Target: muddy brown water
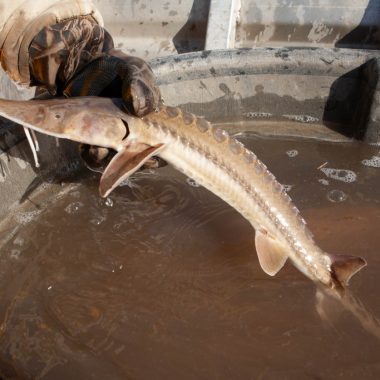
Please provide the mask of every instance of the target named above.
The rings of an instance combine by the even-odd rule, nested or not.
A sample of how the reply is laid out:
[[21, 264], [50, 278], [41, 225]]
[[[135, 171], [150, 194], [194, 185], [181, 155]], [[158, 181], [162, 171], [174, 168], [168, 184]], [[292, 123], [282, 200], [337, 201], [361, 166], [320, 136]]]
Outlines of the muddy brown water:
[[[0, 371], [4, 379], [232, 379], [380, 379], [380, 341], [365, 330], [350, 313], [342, 311], [331, 324], [321, 320], [316, 310], [315, 285], [289, 263], [272, 279], [260, 269], [254, 247], [254, 230], [234, 209], [195, 183], [168, 166], [154, 171], [136, 173], [130, 183], [118, 188], [106, 201], [98, 196], [96, 175], [73, 186], [67, 194], [37, 216], [31, 212], [18, 215], [19, 230], [0, 251]], [[328, 252], [361, 255], [367, 259], [369, 265], [352, 279], [350, 288], [376, 316], [380, 316], [379, 280], [380, 272], [380, 148], [357, 143], [344, 144], [310, 141], [269, 139], [246, 133], [238, 137], [265, 162], [281, 183], [287, 185], [289, 193], [307, 221], [319, 245]]]

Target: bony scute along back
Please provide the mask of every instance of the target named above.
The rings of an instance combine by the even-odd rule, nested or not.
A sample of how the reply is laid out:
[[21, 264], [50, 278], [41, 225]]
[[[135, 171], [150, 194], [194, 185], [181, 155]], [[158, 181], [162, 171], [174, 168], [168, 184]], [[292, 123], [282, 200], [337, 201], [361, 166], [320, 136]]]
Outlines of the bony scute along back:
[[[237, 140], [230, 137], [226, 131], [211, 126], [208, 121], [175, 107], [160, 106], [157, 111], [140, 118], [125, 114], [119, 107], [121, 103], [116, 99], [89, 97], [79, 98], [24, 101], [0, 100], [0, 114], [26, 127], [52, 136], [70, 139], [81, 143], [111, 148], [118, 151], [106, 168], [101, 178], [99, 188], [102, 196], [108, 196], [111, 191], [131, 175], [153, 156], [159, 156], [227, 202], [245, 217], [256, 230], [255, 239], [256, 249], [262, 269], [270, 275], [276, 275], [289, 257], [297, 268], [312, 280], [335, 291], [338, 296], [342, 295], [350, 277], [367, 264], [361, 257], [330, 255], [322, 251], [315, 243], [302, 217], [281, 185], [257, 157]], [[36, 118], [35, 113], [42, 107], [46, 117]]]

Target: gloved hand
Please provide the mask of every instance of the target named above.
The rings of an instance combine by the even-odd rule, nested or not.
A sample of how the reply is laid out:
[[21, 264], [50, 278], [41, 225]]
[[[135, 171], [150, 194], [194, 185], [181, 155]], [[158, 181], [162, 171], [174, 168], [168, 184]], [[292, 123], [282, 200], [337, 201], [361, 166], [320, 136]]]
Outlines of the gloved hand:
[[155, 84], [155, 78], [148, 64], [142, 59], [126, 55], [120, 51], [114, 49], [113, 41], [110, 35], [90, 16], [85, 16], [67, 20], [44, 28], [34, 37], [29, 48], [29, 64], [31, 80], [31, 84], [45, 88], [53, 95], [78, 96], [95, 96], [122, 97], [127, 111], [137, 116], [142, 116], [152, 111], [157, 107], [160, 100], [160, 93], [158, 88]]
[[[68, 83], [63, 92], [65, 96], [71, 97], [76, 96], [92, 96], [121, 97], [124, 101], [124, 105], [127, 112], [135, 115], [141, 117], [157, 108], [160, 97], [159, 91], [155, 84], [153, 73], [147, 64], [141, 58], [125, 56], [121, 53], [117, 52], [117, 56], [113, 55], [105, 55], [91, 62]], [[94, 171], [102, 172], [115, 153], [106, 148], [92, 147], [81, 145], [80, 152], [82, 158], [88, 168]], [[162, 162], [152, 157], [143, 168], [159, 167]]]
[[[29, 48], [31, 84], [48, 90], [51, 95], [72, 97], [77, 96], [90, 96], [121, 97], [124, 101], [125, 110], [129, 113], [141, 117], [157, 108], [160, 101], [160, 92], [155, 83], [154, 75], [148, 64], [142, 59], [124, 54], [120, 51], [114, 49], [113, 41], [110, 35], [90, 16], [71, 19], [43, 28], [33, 40]], [[82, 145], [80, 148], [81, 156], [89, 168], [96, 171], [102, 171], [114, 154], [110, 149]], [[163, 162], [153, 159], [145, 166], [155, 167], [160, 166]]]
[[139, 58], [125, 55], [123, 53], [112, 50], [105, 55], [93, 61], [86, 66], [67, 84], [63, 92], [67, 97], [80, 96], [92, 96], [121, 97], [124, 101], [124, 105], [128, 113], [141, 117], [157, 108], [160, 100], [160, 93], [158, 88], [155, 84], [155, 79], [153, 73], [147, 63], [143, 60]]

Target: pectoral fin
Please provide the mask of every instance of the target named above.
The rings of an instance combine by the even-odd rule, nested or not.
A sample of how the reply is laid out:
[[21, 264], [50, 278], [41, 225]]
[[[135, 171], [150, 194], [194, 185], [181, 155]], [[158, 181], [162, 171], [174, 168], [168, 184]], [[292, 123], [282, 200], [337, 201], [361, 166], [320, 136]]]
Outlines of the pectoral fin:
[[256, 249], [260, 265], [266, 274], [273, 276], [277, 274], [279, 270], [283, 267], [288, 257], [283, 246], [273, 237], [268, 234], [265, 230], [257, 230], [256, 232], [255, 241]]
[[104, 197], [108, 196], [110, 192], [122, 182], [135, 172], [151, 157], [159, 152], [164, 146], [164, 144], [159, 144], [155, 146], [150, 146], [145, 144], [137, 143], [122, 150], [115, 155], [104, 172], [101, 178], [99, 187], [100, 195]]

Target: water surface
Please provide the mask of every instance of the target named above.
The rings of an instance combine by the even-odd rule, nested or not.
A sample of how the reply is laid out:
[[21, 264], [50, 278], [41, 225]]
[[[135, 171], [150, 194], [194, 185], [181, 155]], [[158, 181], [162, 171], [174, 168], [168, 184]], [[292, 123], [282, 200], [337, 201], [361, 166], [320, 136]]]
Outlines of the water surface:
[[[19, 231], [0, 251], [0, 371], [4, 378], [35, 379], [334, 379], [380, 379], [380, 341], [370, 334], [347, 312], [339, 313], [333, 323], [327, 324], [319, 317], [315, 307], [315, 286], [289, 263], [274, 279], [266, 275], [259, 266], [254, 246], [254, 230], [237, 212], [199, 185], [168, 166], [155, 171], [137, 173], [129, 183], [119, 188], [107, 200], [99, 198], [97, 190], [98, 176], [86, 179], [48, 209], [39, 214], [19, 214]], [[307, 221], [319, 245], [328, 252], [361, 255], [367, 259], [369, 265], [352, 279], [351, 289], [375, 315], [380, 315], [379, 281], [380, 265], [380, 170], [376, 163], [380, 148], [357, 143], [339, 144], [311, 141], [264, 139], [248, 133], [239, 135], [240, 139], [260, 157], [283, 184]]]

